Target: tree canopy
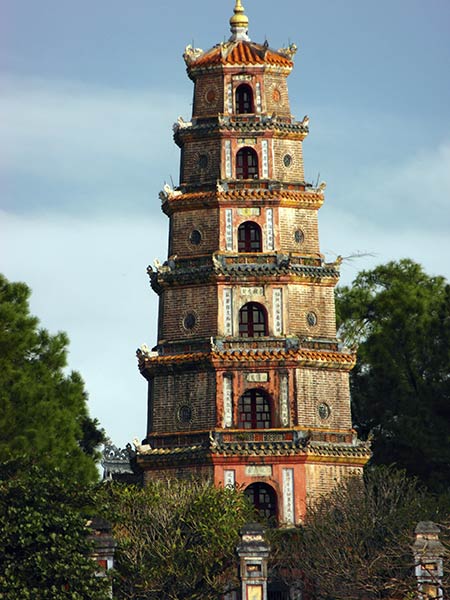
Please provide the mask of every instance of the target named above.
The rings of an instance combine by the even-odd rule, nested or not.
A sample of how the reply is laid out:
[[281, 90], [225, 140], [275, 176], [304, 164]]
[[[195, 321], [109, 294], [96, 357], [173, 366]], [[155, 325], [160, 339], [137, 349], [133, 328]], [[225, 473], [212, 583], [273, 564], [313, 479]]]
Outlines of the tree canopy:
[[96, 420], [89, 417], [87, 406], [87, 396], [81, 376], [76, 372], [66, 373], [68, 337], [62, 332], [53, 335], [39, 326], [38, 319], [30, 314], [29, 305], [30, 289], [23, 283], [11, 283], [0, 274], [0, 462], [19, 456], [32, 456], [34, 460], [50, 466], [57, 466], [68, 476], [84, 481], [95, 480], [97, 476], [95, 461], [98, 446], [104, 438]]
[[0, 465], [0, 598], [7, 600], [36, 600], [105, 600], [109, 597], [106, 578], [95, 577], [97, 566], [90, 554], [91, 550], [86, 522], [96, 508], [92, 486], [80, 485], [57, 468], [35, 464], [28, 460], [13, 459]]
[[[416, 597], [417, 581], [414, 574], [414, 559], [411, 546], [414, 540], [414, 530], [419, 521], [430, 520], [439, 522], [448, 518], [448, 513], [441, 511], [433, 496], [418, 484], [417, 480], [391, 467], [374, 467], [365, 471], [364, 478], [355, 476], [343, 481], [329, 494], [323, 497], [314, 505], [309, 507], [305, 523], [296, 529], [272, 531], [273, 567], [289, 585], [302, 580], [310, 595], [318, 600], [368, 600]], [[442, 541], [449, 541], [446, 528], [442, 536]], [[444, 586], [448, 589], [449, 577], [447, 573]]]
[[358, 357], [356, 366], [351, 375], [352, 408], [354, 423], [361, 438], [372, 437], [373, 462], [377, 464], [395, 463], [411, 474], [417, 476], [433, 490], [440, 492], [449, 491], [450, 473], [450, 287], [443, 277], [427, 275], [419, 264], [404, 258], [360, 273], [351, 286], [337, 289], [337, 311], [341, 337], [347, 345], [358, 345]]
[[152, 480], [143, 488], [118, 484], [104, 486], [105, 503], [109, 508], [105, 515], [113, 525], [113, 532], [118, 543], [115, 559], [114, 597], [120, 600], [142, 599], [151, 600], [215, 600], [233, 583], [237, 586], [235, 549], [239, 539], [239, 530], [252, 516], [252, 510], [244, 494], [234, 489], [218, 488], [207, 482], [174, 480], [170, 481]]

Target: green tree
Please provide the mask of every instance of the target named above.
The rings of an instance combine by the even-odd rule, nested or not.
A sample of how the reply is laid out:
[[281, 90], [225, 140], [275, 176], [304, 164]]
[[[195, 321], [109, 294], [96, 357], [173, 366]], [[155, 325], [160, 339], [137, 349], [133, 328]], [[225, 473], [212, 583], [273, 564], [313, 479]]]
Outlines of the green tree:
[[359, 274], [351, 286], [337, 289], [337, 309], [340, 333], [347, 345], [358, 345], [358, 360], [351, 377], [352, 408], [355, 427], [362, 438], [372, 437], [373, 463], [378, 464], [395, 463], [410, 474], [417, 476], [433, 490], [440, 492], [449, 490], [450, 474], [450, 287], [444, 278], [428, 276], [419, 265], [410, 260], [405, 259], [398, 262], [392, 262]]
[[38, 319], [30, 315], [29, 302], [30, 290], [24, 283], [9, 283], [4, 276], [0, 275], [0, 462], [18, 456], [29, 455], [49, 466], [57, 466], [69, 476], [86, 481], [97, 479], [96, 463], [98, 445], [103, 441], [103, 431], [98, 428], [98, 421], [89, 418], [87, 407], [87, 397], [81, 377], [77, 372], [66, 373], [68, 337], [62, 332], [52, 335], [38, 327]]
[[35, 464], [27, 460], [17, 459], [0, 464], [0, 599], [5, 600], [99, 600], [108, 599], [106, 578], [95, 577], [96, 565], [90, 555], [92, 546], [88, 539], [87, 518], [92, 515], [95, 508], [95, 499], [91, 487], [82, 485], [67, 477], [58, 469]]
[[[364, 478], [355, 476], [339, 484], [331, 493], [309, 508], [304, 525], [291, 530], [272, 531], [273, 567], [290, 585], [302, 579], [310, 595], [318, 600], [368, 600], [415, 597], [417, 582], [414, 575], [414, 560], [411, 547], [414, 540], [414, 529], [419, 521], [430, 520], [437, 522], [448, 518], [448, 512], [441, 513], [433, 497], [412, 478], [392, 467], [374, 467], [366, 471]], [[444, 584], [448, 590], [448, 573]]]
[[216, 600], [236, 578], [236, 559], [235, 550], [239, 537], [239, 531], [245, 522], [251, 519], [252, 511], [243, 493], [230, 488], [218, 488], [206, 482], [172, 480], [168, 481], [151, 481], [143, 488], [115, 484], [104, 487], [106, 498], [105, 502], [111, 509], [105, 516], [114, 523], [113, 531], [118, 543], [115, 560], [116, 573], [114, 594], [118, 599], [175, 600]]

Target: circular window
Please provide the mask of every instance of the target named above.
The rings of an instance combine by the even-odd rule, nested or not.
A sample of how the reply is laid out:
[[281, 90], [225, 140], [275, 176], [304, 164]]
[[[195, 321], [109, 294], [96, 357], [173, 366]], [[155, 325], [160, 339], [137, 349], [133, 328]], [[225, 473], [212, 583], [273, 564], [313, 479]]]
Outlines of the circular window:
[[278, 88], [275, 88], [272, 93], [272, 99], [275, 103], [279, 103], [281, 99], [281, 94]]
[[214, 89], [209, 89], [206, 94], [206, 99], [208, 103], [213, 103], [216, 99], [216, 93]]
[[283, 162], [285, 167], [288, 168], [292, 165], [293, 160], [291, 155], [289, 154], [285, 154], [283, 158]]
[[195, 327], [196, 323], [196, 317], [194, 313], [190, 312], [185, 315], [185, 316], [183, 320], [183, 327], [188, 330], [191, 330]]
[[328, 404], [325, 403], [321, 403], [318, 407], [318, 413], [320, 418], [324, 420], [328, 418], [329, 418], [330, 414], [331, 414], [331, 410]]
[[191, 407], [187, 405], [184, 405], [178, 408], [178, 420], [182, 423], [190, 423], [192, 420], [192, 411]]
[[302, 230], [299, 229], [294, 232], [294, 238], [296, 243], [301, 244], [304, 240], [304, 234]]
[[200, 244], [202, 240], [202, 236], [200, 231], [196, 229], [192, 231], [189, 237], [189, 241], [194, 245], [198, 245]]
[[208, 165], [208, 158], [207, 154], [200, 154], [198, 160], [198, 165], [200, 169], [206, 169]]
[[307, 322], [309, 326], [313, 326], [317, 325], [317, 315], [313, 312], [312, 311], [307, 314]]

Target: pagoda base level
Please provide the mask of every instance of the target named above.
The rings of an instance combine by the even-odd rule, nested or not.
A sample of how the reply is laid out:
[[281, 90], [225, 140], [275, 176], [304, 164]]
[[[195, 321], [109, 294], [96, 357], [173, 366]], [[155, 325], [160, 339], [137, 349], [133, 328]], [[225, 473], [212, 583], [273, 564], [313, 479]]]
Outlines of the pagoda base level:
[[217, 454], [210, 450], [203, 449], [188, 453], [175, 449], [163, 455], [140, 455], [137, 460], [144, 471], [144, 484], [154, 479], [206, 479], [218, 486], [234, 486], [247, 491], [256, 490], [258, 497], [255, 502], [256, 508], [261, 508], [261, 497], [272, 498], [272, 514], [279, 524], [289, 526], [297, 525], [303, 521], [306, 513], [307, 505], [328, 493], [340, 482], [348, 477], [361, 475], [363, 467], [370, 457], [369, 452], [361, 453], [357, 456], [346, 453], [326, 452], [324, 447], [321, 452], [310, 453], [306, 450], [301, 454], [273, 456], [250, 456]]

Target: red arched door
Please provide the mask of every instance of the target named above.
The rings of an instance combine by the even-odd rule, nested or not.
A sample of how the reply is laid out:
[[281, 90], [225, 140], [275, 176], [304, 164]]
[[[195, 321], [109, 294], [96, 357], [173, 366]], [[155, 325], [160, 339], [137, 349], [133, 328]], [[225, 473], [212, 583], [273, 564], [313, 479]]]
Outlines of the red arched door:
[[249, 302], [242, 307], [239, 312], [239, 337], [260, 337], [268, 335], [267, 320], [267, 314], [265, 308], [260, 304], [253, 302]]
[[260, 226], [256, 223], [250, 221], [246, 221], [239, 226], [238, 231], [238, 252], [262, 252], [262, 238]]
[[258, 158], [257, 153], [253, 149], [248, 147], [244, 147], [239, 150], [236, 156], [236, 179], [251, 179], [258, 178]]
[[261, 516], [268, 519], [276, 518], [277, 514], [277, 498], [275, 490], [270, 485], [259, 482], [255, 482], [246, 488], [244, 492], [245, 493]]
[[248, 114], [254, 112], [253, 101], [253, 92], [251, 87], [247, 84], [241, 84], [236, 90], [235, 95], [236, 105], [236, 113], [241, 114]]
[[271, 404], [270, 399], [264, 391], [257, 389], [249, 389], [240, 397], [238, 405], [238, 427], [242, 429], [268, 429], [272, 427]]

